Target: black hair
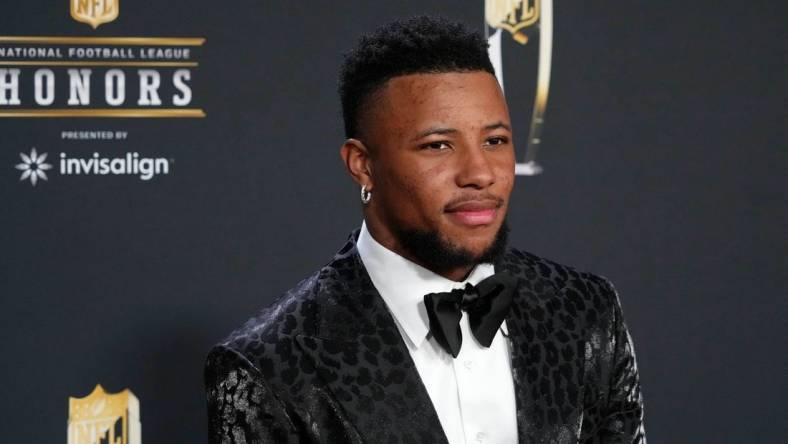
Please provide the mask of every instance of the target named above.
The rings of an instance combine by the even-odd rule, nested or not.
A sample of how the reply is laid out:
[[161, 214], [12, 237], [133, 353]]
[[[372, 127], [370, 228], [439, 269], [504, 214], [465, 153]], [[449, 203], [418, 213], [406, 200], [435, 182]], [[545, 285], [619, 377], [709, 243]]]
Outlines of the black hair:
[[434, 16], [417, 16], [406, 20], [391, 22], [360, 38], [356, 48], [346, 53], [340, 74], [339, 87], [346, 137], [358, 137], [360, 117], [368, 103], [368, 99], [392, 78], [409, 74], [484, 71], [495, 74], [487, 52], [488, 43], [482, 35], [461, 23]]

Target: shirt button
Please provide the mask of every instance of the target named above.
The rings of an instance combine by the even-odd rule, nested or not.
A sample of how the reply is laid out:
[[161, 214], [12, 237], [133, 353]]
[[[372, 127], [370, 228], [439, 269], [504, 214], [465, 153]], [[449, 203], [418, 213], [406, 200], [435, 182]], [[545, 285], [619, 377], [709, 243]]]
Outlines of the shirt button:
[[466, 369], [471, 370], [471, 369], [473, 365], [473, 361], [469, 360], [465, 360], [463, 364], [464, 365]]
[[478, 442], [482, 442], [486, 439], [487, 435], [486, 434], [482, 432], [478, 432], [476, 435], [476, 441]]

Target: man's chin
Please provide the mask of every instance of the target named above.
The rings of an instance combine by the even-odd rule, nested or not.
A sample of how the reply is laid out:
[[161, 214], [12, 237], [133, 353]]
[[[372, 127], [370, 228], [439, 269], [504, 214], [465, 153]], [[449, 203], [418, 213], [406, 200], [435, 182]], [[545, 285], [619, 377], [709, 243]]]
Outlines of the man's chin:
[[[436, 230], [395, 229], [395, 233], [400, 244], [406, 252], [418, 262], [434, 272], [439, 273], [451, 271], [460, 268], [471, 267], [481, 263], [493, 263], [505, 252], [509, 232], [508, 224], [504, 221], [492, 240], [486, 242], [482, 239], [472, 245], [462, 245], [447, 238]], [[464, 238], [465, 243], [474, 239]]]

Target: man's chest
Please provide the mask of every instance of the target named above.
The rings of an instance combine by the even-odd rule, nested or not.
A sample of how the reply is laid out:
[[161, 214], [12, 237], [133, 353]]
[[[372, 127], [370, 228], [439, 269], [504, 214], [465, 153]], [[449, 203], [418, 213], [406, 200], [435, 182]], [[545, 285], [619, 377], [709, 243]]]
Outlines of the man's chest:
[[430, 336], [417, 347], [403, 335], [409, 352], [450, 444], [479, 443], [491, 442], [498, 443], [517, 443], [517, 425], [515, 391], [511, 370], [510, 345], [504, 333], [505, 327], [495, 337], [489, 348], [481, 346], [471, 334], [466, 315], [459, 323], [464, 341], [459, 355], [454, 359]]

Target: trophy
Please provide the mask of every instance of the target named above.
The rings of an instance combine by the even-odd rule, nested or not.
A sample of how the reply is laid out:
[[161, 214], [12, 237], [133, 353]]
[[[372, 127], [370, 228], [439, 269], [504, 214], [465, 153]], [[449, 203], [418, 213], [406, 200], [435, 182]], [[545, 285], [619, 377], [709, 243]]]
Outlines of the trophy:
[[[485, 0], [485, 34], [489, 43], [489, 54], [498, 80], [510, 106], [510, 113], [513, 121], [526, 121], [527, 103], [533, 103], [525, 151], [523, 155], [519, 155], [514, 172], [518, 175], [532, 176], [541, 173], [543, 169], [536, 159], [541, 143], [541, 136], [549, 89], [553, 33], [553, 0]], [[504, 84], [504, 77], [508, 83]]]

